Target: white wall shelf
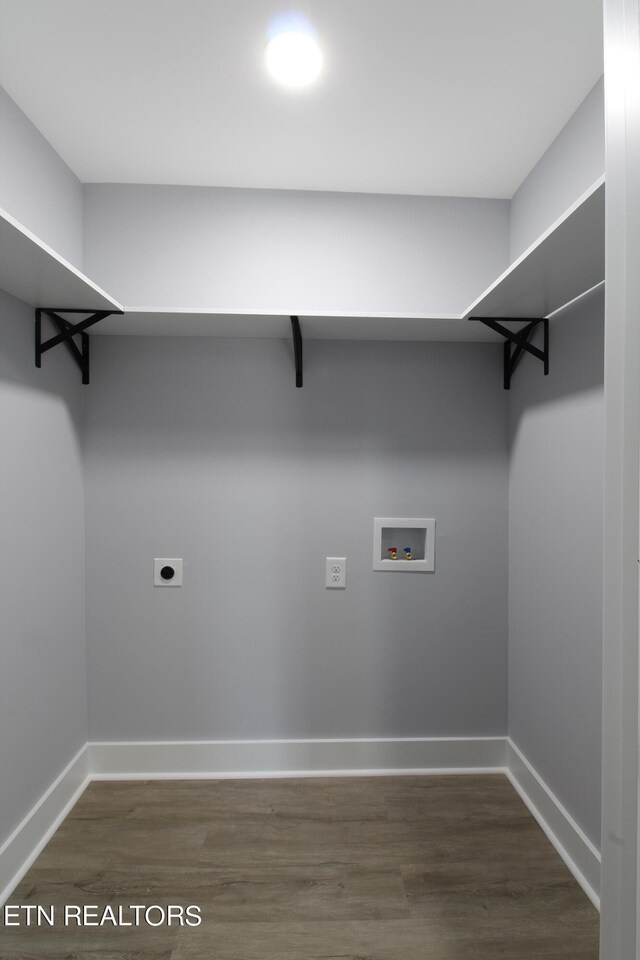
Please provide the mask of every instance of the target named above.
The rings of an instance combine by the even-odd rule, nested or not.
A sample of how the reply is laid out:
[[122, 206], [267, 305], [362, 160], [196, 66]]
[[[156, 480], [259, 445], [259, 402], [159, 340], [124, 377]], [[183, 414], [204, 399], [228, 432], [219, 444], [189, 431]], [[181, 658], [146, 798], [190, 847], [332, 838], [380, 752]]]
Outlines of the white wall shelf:
[[499, 317], [508, 320], [544, 318], [604, 281], [604, 177], [599, 179], [462, 314], [436, 315], [377, 314], [323, 314], [292, 310], [283, 312], [202, 308], [124, 307], [6, 213], [0, 210], [0, 288], [32, 305], [57, 309], [124, 311], [124, 315], [115, 314], [104, 318], [91, 333], [98, 335], [197, 336], [263, 338], [288, 338], [291, 334], [291, 315], [299, 316], [304, 339], [500, 342], [501, 336], [481, 323], [470, 321], [470, 317]]
[[478, 298], [468, 308], [463, 315], [465, 319], [470, 317], [535, 318], [541, 319], [549, 316], [604, 280], [605, 222], [605, 187], [603, 175]]
[[44, 307], [62, 310], [123, 310], [120, 304], [6, 212], [0, 208], [0, 289], [35, 307]]
[[95, 332], [100, 335], [189, 336], [284, 338], [290, 335], [290, 315], [299, 316], [304, 339], [501, 342], [500, 336], [480, 323], [470, 322], [469, 317], [499, 317], [508, 319], [545, 318], [604, 281], [604, 177], [601, 177], [533, 244], [461, 314], [438, 315], [317, 313], [292, 310], [279, 312], [201, 308], [126, 307], [124, 316], [112, 316], [103, 321]]

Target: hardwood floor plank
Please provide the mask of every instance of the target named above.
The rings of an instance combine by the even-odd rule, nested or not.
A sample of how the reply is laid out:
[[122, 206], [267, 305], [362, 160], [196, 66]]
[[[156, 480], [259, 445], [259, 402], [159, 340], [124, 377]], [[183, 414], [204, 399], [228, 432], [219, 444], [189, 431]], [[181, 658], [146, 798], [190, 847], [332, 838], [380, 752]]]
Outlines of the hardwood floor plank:
[[392, 820], [423, 820], [428, 817], [442, 824], [451, 826], [462, 821], [476, 825], [488, 822], [495, 824], [497, 817], [503, 824], [509, 821], [520, 823], [530, 821], [529, 812], [504, 776], [497, 774], [483, 776], [453, 775], [449, 777], [391, 778], [384, 792], [388, 818]]
[[289, 864], [354, 863], [391, 866], [448, 861], [483, 860], [494, 857], [516, 864], [523, 859], [549, 858], [557, 856], [547, 841], [540, 843], [540, 830], [532, 819], [516, 826], [508, 822], [496, 828], [495, 820], [483, 828], [464, 823], [447, 830], [438, 820], [427, 817], [422, 820], [387, 822], [353, 821], [282, 821], [277, 818], [220, 822], [210, 829], [201, 851], [200, 863], [233, 865], [238, 862], [257, 865], [270, 863]]
[[410, 910], [400, 870], [370, 868], [357, 865], [283, 866], [252, 867], [170, 866], [151, 864], [122, 867], [110, 866], [103, 871], [76, 875], [61, 880], [59, 871], [48, 868], [31, 869], [28, 884], [21, 884], [21, 903], [46, 903], [62, 907], [65, 903], [105, 905], [111, 903], [170, 904], [206, 904], [207, 916], [213, 920], [251, 920], [376, 919], [409, 917]]
[[39, 951], [35, 953], [16, 953], [6, 954], [0, 953], [0, 960], [41, 960], [46, 957], [46, 960], [170, 960], [174, 952], [171, 948], [162, 952], [138, 952], [120, 951], [114, 952], [110, 948], [104, 951], [92, 949], [88, 951], [81, 947], [81, 952], [70, 953], [66, 950], [46, 955]]
[[131, 931], [120, 928], [111, 930], [91, 928], [73, 931], [62, 927], [56, 927], [48, 930], [19, 928], [10, 932], [5, 930], [0, 931], [0, 960], [27, 960], [33, 957], [43, 960], [86, 960], [94, 956], [103, 960], [114, 958], [132, 960], [169, 960], [176, 948], [178, 937], [177, 932], [165, 930], [159, 931], [148, 928]]
[[431, 889], [427, 892], [409, 883], [406, 887], [412, 915], [428, 921], [434, 926], [455, 925], [459, 928], [477, 932], [487, 929], [496, 935], [506, 933], [513, 927], [534, 932], [536, 928], [561, 934], [570, 930], [583, 931], [588, 924], [595, 930], [597, 923], [592, 906], [580, 891], [576, 891], [573, 883], [564, 879], [556, 882], [534, 883], [520, 882], [509, 880], [488, 882], [456, 889], [438, 890]]
[[460, 960], [494, 960], [499, 957], [515, 960], [597, 960], [597, 949], [592, 940], [581, 937], [559, 944], [556, 936], [550, 936], [542, 932], [532, 937], [513, 930], [498, 939], [479, 932], [471, 936], [461, 935], [456, 929], [436, 930], [429, 922], [416, 920], [411, 923], [404, 921], [374, 921], [286, 923], [208, 923], [194, 930], [183, 931], [171, 960]]
[[137, 861], [169, 864], [192, 863], [196, 861], [207, 837], [207, 826], [184, 824], [174, 817], [173, 825], [157, 825], [142, 821], [122, 821], [109, 816], [99, 821], [65, 821], [58, 830], [38, 859], [38, 866], [79, 867], [99, 861], [106, 864], [115, 861], [124, 863]]
[[259, 819], [273, 815], [283, 819], [343, 821], [388, 819], [386, 798], [380, 791], [367, 787], [381, 778], [310, 778], [288, 779], [274, 778], [255, 780], [122, 781], [93, 782], [70, 814], [70, 819], [102, 819], [106, 808], [119, 818], [163, 822], [173, 817], [175, 808], [180, 808], [182, 822], [213, 823], [219, 820]]

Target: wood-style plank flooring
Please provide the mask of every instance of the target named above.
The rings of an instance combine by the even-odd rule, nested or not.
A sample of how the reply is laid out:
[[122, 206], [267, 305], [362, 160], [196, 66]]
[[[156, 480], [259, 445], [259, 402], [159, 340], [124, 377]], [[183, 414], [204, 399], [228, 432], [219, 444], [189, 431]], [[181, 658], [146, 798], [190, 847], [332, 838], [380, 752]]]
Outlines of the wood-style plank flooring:
[[505, 777], [498, 775], [475, 776], [124, 782], [93, 782], [10, 898], [11, 904], [65, 905], [199, 905], [204, 919], [199, 927], [120, 928], [0, 927], [1, 960], [223, 960], [351, 960], [598, 960], [598, 915]]

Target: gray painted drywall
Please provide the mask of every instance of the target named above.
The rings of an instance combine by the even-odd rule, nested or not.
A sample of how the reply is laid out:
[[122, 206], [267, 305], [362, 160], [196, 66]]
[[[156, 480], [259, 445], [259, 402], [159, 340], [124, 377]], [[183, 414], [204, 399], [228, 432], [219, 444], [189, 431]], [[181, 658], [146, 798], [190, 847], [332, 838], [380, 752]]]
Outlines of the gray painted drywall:
[[513, 261], [549, 227], [605, 172], [604, 134], [604, 82], [602, 77], [593, 88], [513, 196], [510, 208], [510, 256]]
[[0, 206], [75, 266], [82, 269], [82, 184], [48, 142], [4, 90], [0, 88]]
[[436, 313], [461, 312], [508, 264], [509, 201], [188, 187], [93, 184], [84, 188], [85, 239], [84, 258], [86, 274], [128, 306], [207, 307], [253, 311], [313, 312]]
[[514, 741], [597, 847], [600, 843], [602, 633], [603, 436], [603, 295], [601, 290], [564, 311], [551, 325], [551, 374], [545, 379], [538, 363], [526, 357], [518, 369], [510, 394], [509, 409], [511, 442], [509, 493], [509, 732]]
[[[304, 389], [296, 391], [290, 345], [283, 341], [95, 337], [91, 387], [86, 396], [87, 593], [90, 736], [96, 740], [336, 737], [427, 735], [503, 735], [506, 729], [507, 529], [507, 410], [501, 383], [501, 348], [493, 345], [364, 343], [317, 341], [306, 345]], [[434, 516], [437, 521], [436, 574], [372, 572], [373, 516]], [[153, 557], [183, 557], [185, 587], [166, 589], [152, 587]], [[346, 592], [324, 589], [326, 556], [348, 557]]]
[[0, 291], [0, 448], [3, 454], [0, 475], [0, 608], [2, 615], [0, 661], [0, 843], [8, 836], [87, 740], [86, 688], [83, 471], [79, 437], [81, 429], [81, 388], [77, 371], [65, 350], [52, 351], [43, 358], [43, 369], [36, 370], [33, 363], [33, 314], [30, 308]]

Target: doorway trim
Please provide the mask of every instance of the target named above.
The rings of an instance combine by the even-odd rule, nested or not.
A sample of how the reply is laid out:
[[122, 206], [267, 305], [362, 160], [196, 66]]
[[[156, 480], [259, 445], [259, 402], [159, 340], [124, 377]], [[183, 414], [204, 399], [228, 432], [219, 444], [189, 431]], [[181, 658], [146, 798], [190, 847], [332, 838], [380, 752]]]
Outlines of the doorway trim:
[[638, 924], [639, 749], [638, 710], [639, 674], [638, 564], [640, 527], [640, 151], [640, 0], [604, 0], [606, 191], [605, 396], [604, 588], [603, 643], [603, 763], [601, 960], [636, 960], [640, 955]]

